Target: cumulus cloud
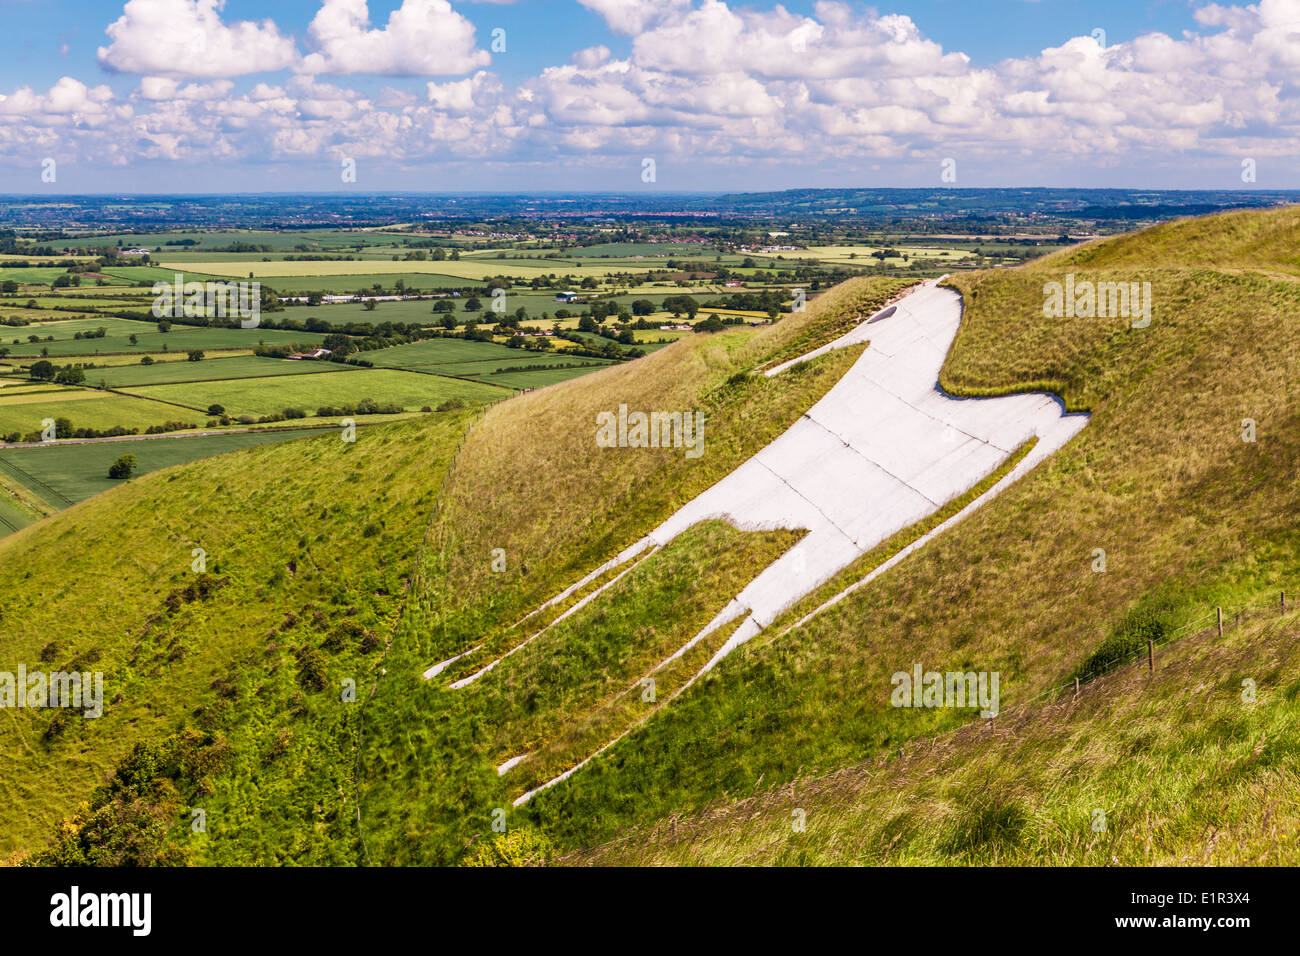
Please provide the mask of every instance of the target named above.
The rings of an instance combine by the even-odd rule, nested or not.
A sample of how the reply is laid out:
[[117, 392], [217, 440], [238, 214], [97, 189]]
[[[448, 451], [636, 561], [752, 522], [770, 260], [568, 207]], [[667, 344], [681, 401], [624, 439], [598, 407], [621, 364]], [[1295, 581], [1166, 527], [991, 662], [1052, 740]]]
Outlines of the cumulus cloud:
[[26, 86], [19, 88], [9, 95], [0, 95], [0, 116], [45, 120], [51, 122], [95, 122], [113, 113], [114, 99], [111, 89], [105, 85], [90, 87], [71, 77], [63, 76], [45, 93], [39, 93]]
[[271, 20], [224, 23], [220, 16], [225, 0], [128, 0], [120, 17], [105, 29], [110, 45], [98, 48], [98, 60], [106, 69], [166, 77], [226, 77], [285, 68], [294, 62], [296, 55], [292, 39], [282, 35]]
[[690, 0], [578, 0], [582, 5], [601, 15], [611, 30], [628, 35], [637, 34], [653, 24], [677, 16], [690, 9]]
[[229, 80], [218, 80], [204, 84], [191, 83], [183, 86], [178, 79], [167, 77], [143, 77], [140, 84], [139, 94], [142, 99], [154, 101], [161, 100], [218, 100], [227, 97], [234, 87], [234, 83]]
[[399, 76], [429, 75], [440, 76], [463, 74], [490, 63], [490, 54], [476, 47], [474, 25], [452, 8], [448, 0], [406, 0], [392, 13], [383, 29], [371, 28], [367, 0], [325, 0], [308, 28], [308, 39], [316, 51], [303, 58], [302, 69], [306, 73], [351, 74], [373, 74]]
[[[1202, 162], [1231, 171], [1242, 156], [1292, 157], [1300, 147], [1300, 0], [1264, 0], [1252, 5], [1204, 5], [1195, 12], [1198, 28], [1175, 37], [1153, 32], [1106, 46], [1089, 36], [1069, 38], [1033, 53], [984, 67], [928, 38], [909, 17], [823, 0], [806, 15], [777, 6], [763, 10], [724, 0], [579, 0], [631, 38], [617, 57], [607, 45], [555, 51], [555, 64], [522, 81], [507, 83], [490, 71], [488, 54], [475, 48], [474, 27], [443, 0], [405, 0], [381, 30], [370, 26], [365, 0], [324, 0], [306, 39], [311, 54], [293, 64], [298, 75], [241, 91], [221, 74], [148, 69], [127, 103], [67, 77], [45, 94], [24, 88], [0, 99], [0, 145], [52, 135], [51, 130], [95, 130], [98, 155], [129, 155], [132, 150], [178, 159], [211, 156], [251, 159], [372, 156], [407, 164], [474, 159], [560, 168], [617, 167], [628, 157], [655, 155], [666, 171], [674, 163], [734, 168], [749, 161], [859, 168], [884, 160], [924, 165], [944, 156], [985, 160], [995, 169], [1008, 159], [1063, 164]], [[369, 94], [318, 78], [350, 73], [447, 77]], [[193, 22], [216, 23], [214, 37], [245, 25], [219, 23], [217, 0], [184, 0]], [[131, 0], [121, 20], [139, 24], [171, 1]], [[283, 39], [273, 24], [250, 24], [263, 37]]]

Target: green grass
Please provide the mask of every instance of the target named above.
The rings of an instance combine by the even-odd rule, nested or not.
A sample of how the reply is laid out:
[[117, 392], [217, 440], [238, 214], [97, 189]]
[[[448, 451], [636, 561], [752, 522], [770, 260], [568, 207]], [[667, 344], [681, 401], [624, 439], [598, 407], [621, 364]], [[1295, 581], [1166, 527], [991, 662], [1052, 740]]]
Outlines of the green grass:
[[[537, 388], [578, 377], [615, 363], [599, 358], [566, 354], [561, 350], [553, 352], [535, 352], [489, 343], [446, 338], [429, 340], [365, 353], [365, 358], [378, 366], [410, 369], [452, 376], [473, 378], [486, 383], [514, 388]], [[553, 366], [579, 366], [558, 369]]]
[[107, 477], [109, 466], [122, 454], [133, 454], [137, 460], [137, 476], [198, 459], [231, 451], [321, 434], [311, 429], [279, 429], [221, 435], [161, 437], [144, 440], [99, 441], [73, 444], [55, 443], [40, 447], [0, 448], [0, 471], [22, 484], [56, 508], [63, 508], [124, 483]]
[[426, 405], [435, 408], [444, 401], [458, 399], [473, 403], [494, 401], [509, 395], [504, 389], [446, 377], [399, 370], [377, 368], [356, 370], [344, 376], [322, 371], [318, 374], [278, 375], [268, 377], [131, 387], [130, 394], [158, 400], [186, 403], [201, 410], [220, 403], [230, 415], [265, 415], [277, 413], [286, 408], [297, 408], [313, 413], [320, 407], [354, 404], [365, 398], [373, 399], [381, 404], [394, 403], [415, 411]]
[[[1151, 328], [1133, 331], [1125, 320], [1043, 319], [1043, 290], [1062, 262], [960, 276], [964, 321], [941, 378], [958, 395], [1004, 394], [1049, 384], [1093, 418], [1078, 438], [987, 505], [834, 607], [785, 635], [779, 620], [675, 699], [647, 710], [629, 689], [649, 661], [709, 617], [786, 539], [702, 524], [462, 692], [420, 677], [427, 666], [485, 642], [489, 658], [531, 636], [519, 617], [626, 547], [779, 435], [844, 374], [861, 349], [840, 350], [773, 379], [746, 373], [835, 333], [894, 294], [898, 280], [854, 279], [772, 325], [697, 336], [642, 359], [470, 412], [367, 430], [354, 448], [322, 438], [236, 452], [137, 479], [0, 541], [0, 637], [12, 659], [34, 661], [53, 639], [56, 662], [94, 652], [120, 699], [98, 723], [28, 713], [0, 726], [0, 852], [37, 849], [136, 742], [157, 748], [136, 758], [142, 788], [107, 791], [68, 829], [51, 862], [115, 861], [124, 854], [203, 863], [453, 863], [488, 835], [495, 808], [563, 853], [581, 854], [639, 827], [624, 858], [684, 859], [699, 844], [702, 861], [851, 862], [1295, 862], [1280, 837], [1295, 834], [1295, 662], [1286, 633], [1264, 633], [1237, 658], [1182, 659], [1199, 645], [1169, 645], [1168, 688], [1146, 696], [1104, 691], [1132, 673], [1113, 673], [1092, 686], [1098, 719], [1053, 736], [1044, 719], [1011, 725], [1011, 712], [1132, 639], [1146, 620], [1181, 621], [1207, 605], [1232, 605], [1293, 588], [1300, 571], [1295, 462], [1300, 459], [1299, 286], [1288, 278], [1176, 260], [1176, 235], [1149, 267], [1136, 262], [1069, 265], [1080, 275], [1151, 280], [1157, 303]], [[594, 415], [623, 403], [635, 408], [704, 410], [710, 421], [706, 454], [695, 461], [661, 448], [611, 458], [594, 445]], [[892, 674], [921, 662], [927, 669], [999, 672], [1002, 741], [964, 711], [891, 708]], [[906, 764], [903, 773], [811, 803], [807, 845], [782, 841], [791, 783], [872, 766], [935, 736], [952, 743], [944, 761]], [[513, 810], [513, 797], [626, 730], [628, 735], [572, 777]], [[1114, 810], [1104, 849], [1078, 817], [1098, 799]], [[299, 388], [319, 375], [210, 384], [221, 388]], [[1238, 712], [1241, 676], [1258, 675], [1266, 706]], [[335, 390], [381, 375], [435, 379], [389, 368], [330, 377]], [[208, 806], [211, 835], [192, 841], [183, 811]], [[188, 561], [202, 545], [219, 586], [195, 582]], [[1285, 240], [1300, 211], [1257, 213]], [[751, 821], [722, 805], [753, 798], [774, 815]], [[656, 824], [691, 819], [689, 838], [676, 844]], [[533, 756], [502, 777], [495, 765], [525, 751]], [[357, 680], [358, 705], [339, 699], [344, 678]], [[1242, 418], [1258, 421], [1258, 442], [1241, 442]], [[110, 576], [95, 573], [105, 554], [124, 555]], [[1108, 554], [1106, 573], [1092, 571], [1096, 548]], [[481, 665], [467, 657], [449, 677]]]
[[[173, 325], [168, 332], [158, 332], [155, 323], [120, 320], [104, 338], [73, 340], [76, 328], [55, 328], [51, 327], [14, 329], [10, 339], [18, 338], [21, 342], [9, 345], [11, 358], [38, 359], [46, 352], [51, 359], [83, 356], [92, 361], [100, 353], [137, 352], [143, 354], [167, 351], [187, 351], [191, 349], [253, 348], [262, 343], [306, 346], [318, 344], [323, 340], [323, 334], [266, 329], [236, 329]], [[56, 341], [30, 343], [25, 340], [30, 334], [55, 335]], [[112, 320], [92, 320], [77, 322], [92, 328], [101, 325], [107, 327]], [[129, 342], [131, 334], [136, 336], [136, 343]]]
[[0, 498], [0, 537], [19, 530], [32, 522], [35, 517], [22, 508], [7, 500]]
[[[326, 437], [234, 452], [135, 479], [0, 542], [0, 633], [11, 657], [34, 661], [53, 640], [57, 661], [93, 653], [117, 702], [101, 721], [48, 726], [49, 715], [26, 713], [0, 727], [0, 854], [41, 845], [54, 822], [67, 816], [137, 743], [157, 746], [183, 727], [200, 738], [203, 759], [169, 771], [185, 800], [202, 799], [226, 837], [186, 845], [194, 861], [347, 862], [370, 858], [358, 839], [354, 808], [369, 774], [356, 763], [362, 738], [367, 762], [400, 759], [404, 707], [425, 712], [409, 729], [419, 737], [421, 757], [458, 752], [457, 740], [471, 744], [461, 758], [439, 763], [424, 781], [410, 762], [390, 782], [415, 781], [451, 812], [424, 813], [417, 829], [438, 828], [438, 840], [393, 841], [415, 804], [374, 793], [363, 797], [367, 838], [374, 827], [378, 858], [413, 852], [423, 859], [453, 860], [486, 811], [505, 798], [468, 702], [418, 679], [435, 652], [467, 638], [475, 600], [499, 590], [503, 615], [534, 600], [604, 551], [626, 530], [644, 527], [664, 504], [643, 494], [685, 462], [656, 454], [626, 459], [621, 477], [586, 452], [580, 476], [563, 463], [591, 437], [554, 412], [576, 400], [601, 404], [648, 389], [663, 401], [721, 384], [751, 357], [752, 329], [699, 338], [696, 350], [646, 359], [669, 364], [648, 374], [632, 363], [498, 405], [454, 497], [469, 495], [493, 512], [508, 504], [510, 570], [503, 579], [491, 576], [484, 539], [449, 540], [442, 483], [470, 414], [436, 415], [360, 433], [354, 447]], [[630, 595], [643, 607], [681, 606], [683, 633], [754, 567], [767, 562], [780, 536], [742, 536], [720, 527], [645, 566]], [[840, 376], [855, 356], [846, 353], [788, 381], [754, 381], [754, 391], [725, 389], [708, 401], [746, 414], [720, 415], [709, 458], [690, 484], [708, 484], [781, 430]], [[549, 713], [601, 703], [601, 682], [574, 665], [547, 677], [560, 697]], [[589, 644], [586, 630], [572, 631], [577, 661], [590, 652], [605, 655], [610, 686], [643, 662], [612, 638]], [[383, 662], [382, 705], [367, 703], [363, 739], [360, 711], [338, 701], [339, 681], [354, 675], [363, 701]], [[468, 567], [459, 625], [450, 630], [436, 620], [443, 588]], [[609, 506], [622, 526], [591, 538], [592, 502], [635, 475]], [[144, 797], [135, 809], [169, 829], [180, 815], [164, 787]], [[189, 599], [191, 549], [206, 549], [209, 573], [227, 584]], [[560, 483], [551, 483], [552, 517], [520, 522], [524, 502], [542, 499], [546, 470], [560, 467]], [[323, 654], [329, 690], [303, 686], [302, 666]], [[541, 457], [498, 458], [518, 427]], [[108, 581], [90, 573], [107, 549], [125, 556]], [[337, 377], [333, 388], [358, 376], [415, 374], [375, 369]], [[71, 606], [77, 607], [75, 635], [58, 625]], [[509, 715], [496, 716], [502, 742], [509, 740]], [[618, 624], [642, 634], [633, 614]], [[117, 803], [100, 804], [105, 826]]]
[[207, 358], [199, 362], [180, 361], [157, 363], [147, 366], [137, 364], [87, 370], [87, 382], [96, 385], [105, 384], [111, 388], [123, 388], [144, 385], [164, 384], [324, 373], [339, 371], [355, 371], [358, 367], [332, 362], [290, 360], [253, 356], [239, 356], [227, 358]]
[[[320, 292], [330, 294], [343, 294], [355, 292], [370, 292], [376, 283], [386, 290], [392, 290], [396, 281], [402, 280], [408, 290], [424, 292], [467, 287], [476, 287], [482, 283], [456, 276], [424, 272], [395, 275], [391, 273], [364, 273], [364, 262], [357, 262], [357, 273], [334, 275], [279, 276], [264, 280], [264, 284], [273, 287], [278, 293], [290, 295], [307, 292]], [[317, 307], [314, 313], [328, 321], [336, 309], [347, 308], [345, 304]], [[432, 300], [420, 300], [413, 304], [422, 305], [425, 315], [431, 310]], [[377, 309], [387, 310], [400, 303], [382, 302], [377, 304]]]
[[102, 430], [118, 426], [143, 429], [170, 421], [202, 424], [206, 417], [199, 412], [175, 405], [122, 394], [108, 394], [89, 389], [46, 389], [16, 393], [11, 389], [0, 390], [0, 434], [18, 433], [25, 435], [42, 429], [42, 420], [68, 418], [74, 428], [92, 428]]
[[[59, 712], [10, 712], [0, 727], [0, 857], [42, 843], [52, 824], [70, 814], [136, 745], [155, 745], [185, 724], [208, 744], [189, 768], [213, 784], [225, 779], [236, 791], [188, 790], [186, 798], [206, 801], [212, 833], [243, 834], [189, 847], [203, 857], [342, 862], [355, 858], [351, 815], [328, 810], [333, 822], [313, 821], [323, 779], [352, 791], [352, 763], [359, 708], [340, 702], [342, 680], [355, 677], [363, 695], [403, 601], [404, 579], [414, 566], [440, 481], [468, 419], [463, 416], [434, 416], [360, 431], [351, 445], [334, 433], [218, 455], [132, 479], [0, 541], [0, 626], [6, 658], [48, 668], [77, 665], [105, 672], [107, 708], [99, 721]], [[195, 576], [194, 548], [206, 550], [206, 576]], [[250, 786], [261, 794], [254, 802], [243, 798]]]
[[[820, 779], [811, 779], [740, 802], [721, 801], [707, 810], [629, 833], [593, 851], [577, 852], [561, 862], [592, 865], [1086, 865], [1090, 866], [1295, 865], [1300, 856], [1300, 827], [1292, 801], [1299, 788], [1294, 713], [1300, 689], [1300, 623], [1264, 617], [1217, 640], [1211, 631], [1160, 651], [1151, 675], [1144, 659], [1071, 695], [1000, 715], [993, 728], [981, 721]], [[1242, 682], [1255, 681], [1256, 702], [1244, 702]], [[793, 810], [803, 811], [804, 830], [794, 830]]]

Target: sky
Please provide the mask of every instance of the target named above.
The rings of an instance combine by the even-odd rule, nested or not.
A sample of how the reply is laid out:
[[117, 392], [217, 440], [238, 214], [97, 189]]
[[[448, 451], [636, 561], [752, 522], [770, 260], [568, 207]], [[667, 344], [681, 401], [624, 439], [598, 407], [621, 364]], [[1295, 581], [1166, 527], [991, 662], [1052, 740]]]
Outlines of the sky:
[[826, 0], [739, 3], [732, 0], [506, 0], [0, 0], [0, 193], [78, 193], [474, 190], [749, 191], [802, 187], [1031, 186], [1252, 189], [1300, 188], [1300, 0], [1232, 4], [1182, 0], [899, 0], [872, 5]]

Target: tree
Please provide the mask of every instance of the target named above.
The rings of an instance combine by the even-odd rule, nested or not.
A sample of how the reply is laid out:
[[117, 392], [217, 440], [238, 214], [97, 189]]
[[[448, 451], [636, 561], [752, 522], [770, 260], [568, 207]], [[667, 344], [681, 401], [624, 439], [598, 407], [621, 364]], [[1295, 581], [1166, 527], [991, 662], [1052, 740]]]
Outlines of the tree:
[[50, 362], [45, 360], [41, 360], [34, 363], [29, 370], [30, 377], [37, 380], [46, 381], [51, 381], [54, 377], [56, 373], [54, 365]]
[[155, 361], [150, 355], [146, 355], [141, 358], [140, 364], [146, 366], [150, 365], [155, 364]]
[[207, 410], [207, 415], [218, 416], [222, 415], [226, 412], [222, 405], [214, 403], [209, 406]]
[[79, 368], [66, 368], [56, 373], [54, 380], [55, 384], [70, 385], [77, 385], [82, 384], [85, 380], [85, 375], [83, 370]]
[[129, 337], [129, 343], [133, 345], [138, 344], [138, 339], [137, 335], [133, 333]]
[[203, 360], [205, 356], [204, 350], [189, 350], [187, 360], [191, 362], [198, 362]]
[[474, 296], [470, 296], [466, 301], [464, 305], [464, 311], [481, 311], [482, 305], [478, 297]]
[[118, 457], [114, 463], [109, 467], [108, 476], [111, 479], [129, 479], [133, 474], [137, 465], [137, 458], [132, 454], [125, 454]]
[[172, 326], [172, 323], [168, 321], [161, 321], [157, 323], [158, 332], [165, 333], [169, 332]]
[[5, 280], [1, 286], [0, 284], [0, 292], [7, 294], [17, 293], [19, 290], [19, 284], [13, 280]]
[[345, 355], [353, 351], [353, 343], [350, 337], [342, 333], [331, 333], [323, 339], [321, 347], [337, 355]]
[[639, 299], [632, 302], [632, 313], [637, 316], [647, 316], [651, 314], [656, 310], [652, 301], [644, 299]]
[[367, 311], [374, 311], [376, 307], [376, 303], [374, 299], [366, 299], [363, 304], [363, 308]]

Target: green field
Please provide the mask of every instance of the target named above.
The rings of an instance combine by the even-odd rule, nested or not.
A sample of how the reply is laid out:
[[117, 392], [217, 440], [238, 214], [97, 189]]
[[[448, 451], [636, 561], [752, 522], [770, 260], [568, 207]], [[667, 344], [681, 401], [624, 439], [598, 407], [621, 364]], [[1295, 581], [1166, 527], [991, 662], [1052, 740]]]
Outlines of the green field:
[[[73, 340], [72, 335], [78, 328], [55, 328], [75, 323], [44, 324], [39, 331], [40, 336], [55, 335], [55, 342], [26, 342], [26, 336], [39, 332], [16, 328], [8, 346], [11, 358], [25, 358], [85, 356], [93, 358], [96, 354], [130, 352], [146, 353], [214, 348], [253, 348], [259, 344], [314, 345], [322, 341], [323, 334], [265, 329], [214, 328], [176, 324], [167, 332], [158, 332], [154, 323], [123, 320], [100, 319], [76, 320], [75, 326], [93, 328], [101, 324], [112, 329], [104, 338]], [[13, 338], [20, 338], [19, 344], [11, 344]], [[136, 337], [136, 343], [129, 342], [133, 333]]]
[[[449, 339], [434, 339], [367, 353], [365, 357], [377, 366], [409, 369], [468, 378], [514, 388], [536, 388], [577, 377], [614, 363], [607, 359], [567, 354], [561, 350], [550, 352], [538, 352], [509, 348], [501, 344]], [[581, 367], [552, 368], [558, 365]]]
[[[30, 267], [0, 269], [0, 281], [13, 280], [23, 284], [50, 284], [61, 275], [67, 272], [67, 268], [55, 267], [28, 266]], [[93, 280], [82, 280], [86, 282], [93, 283]]]
[[103, 430], [116, 426], [141, 429], [171, 421], [200, 424], [205, 420], [202, 414], [176, 406], [120, 394], [103, 393], [89, 389], [49, 390], [48, 395], [31, 392], [16, 394], [7, 389], [0, 393], [0, 435], [16, 432], [24, 435], [41, 430], [43, 419], [68, 418], [74, 428], [91, 428]]
[[322, 373], [357, 370], [357, 366], [325, 361], [289, 360], [255, 356], [206, 359], [200, 362], [172, 361], [147, 366], [136, 364], [89, 370], [87, 374], [87, 383], [97, 385], [103, 383], [112, 388], [192, 382]]
[[107, 477], [108, 467], [122, 454], [133, 454], [137, 460], [137, 475], [229, 451], [309, 436], [333, 433], [330, 429], [270, 429], [219, 435], [185, 435], [76, 443], [55, 443], [34, 447], [0, 448], [0, 471], [9, 479], [23, 485], [57, 510], [124, 483]]
[[[397, 279], [401, 279], [408, 289], [426, 291], [480, 285], [477, 281], [446, 274], [414, 272], [408, 275], [395, 275], [391, 273], [356, 273], [336, 275], [287, 275], [265, 280], [264, 285], [271, 286], [280, 294], [291, 294], [312, 291], [333, 294], [370, 291], [376, 283], [387, 289], [391, 289]], [[313, 263], [301, 263], [305, 268]], [[380, 303], [381, 307], [391, 303]]]
[[34, 520], [31, 516], [0, 496], [0, 538], [30, 524]]
[[494, 343], [480, 342], [449, 338], [435, 338], [366, 353], [365, 358], [377, 366], [396, 368], [410, 368], [432, 366], [449, 366], [461, 363], [475, 363], [485, 361], [500, 361], [502, 366], [527, 364], [529, 354]]
[[393, 369], [359, 369], [348, 375], [326, 373], [137, 387], [130, 389], [131, 394], [205, 408], [212, 404], [220, 404], [232, 415], [266, 415], [278, 413], [288, 407], [313, 412], [321, 406], [342, 406], [370, 398], [382, 404], [395, 403], [409, 410], [427, 406], [435, 407], [446, 400], [458, 398], [473, 403], [492, 401], [509, 395], [505, 389], [441, 376]]

